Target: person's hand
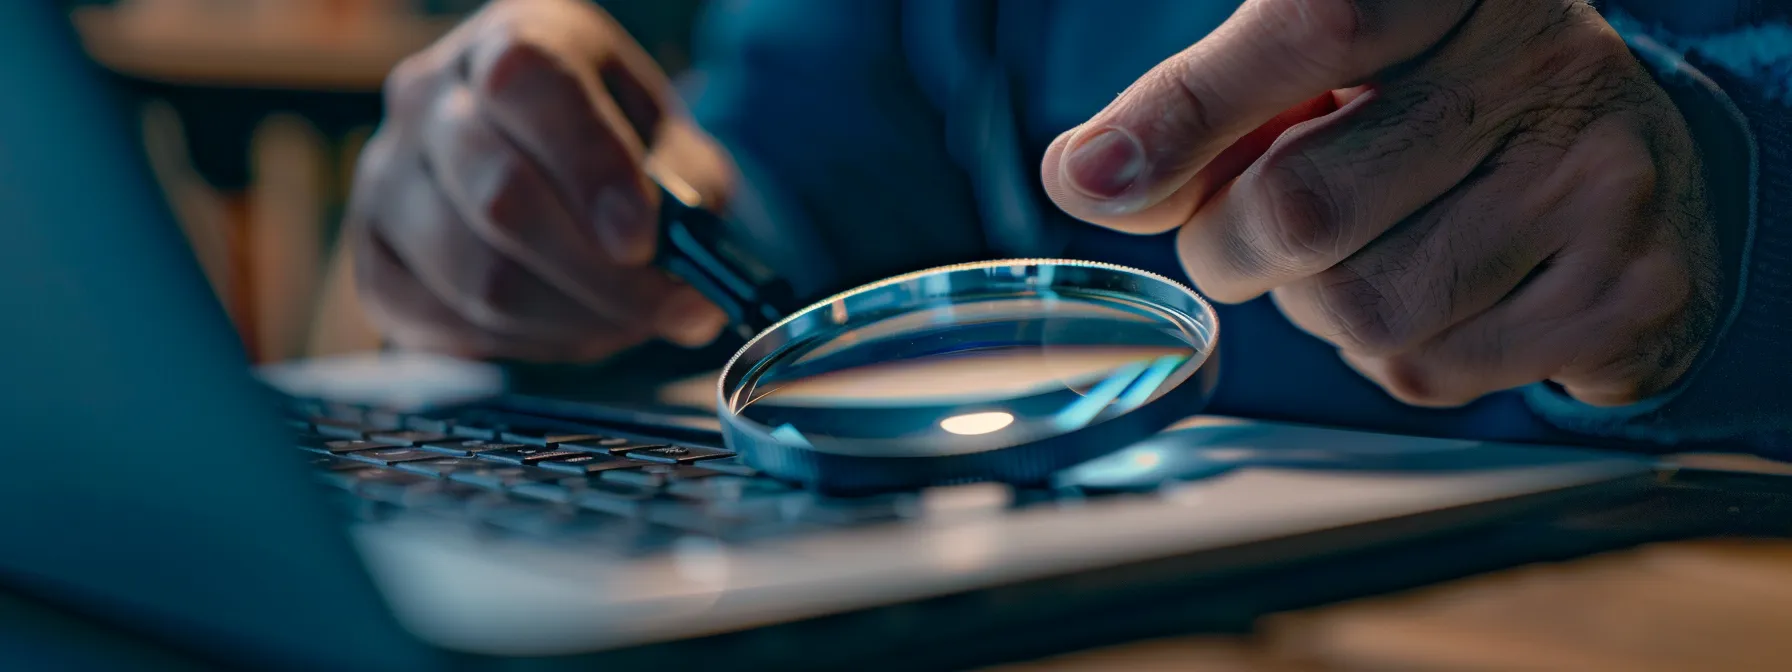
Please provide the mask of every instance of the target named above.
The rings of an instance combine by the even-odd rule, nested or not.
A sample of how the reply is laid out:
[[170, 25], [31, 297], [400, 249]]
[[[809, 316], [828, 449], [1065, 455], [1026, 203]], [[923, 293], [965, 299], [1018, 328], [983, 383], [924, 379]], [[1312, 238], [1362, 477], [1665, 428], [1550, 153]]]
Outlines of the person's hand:
[[1336, 345], [1349, 363], [1400, 400], [1419, 405], [1460, 405], [1490, 392], [1550, 379], [1587, 404], [1619, 406], [1668, 388], [1689, 369], [1714, 325], [1720, 272], [1697, 150], [1677, 109], [1604, 20], [1583, 0], [1248, 0], [1226, 24], [1192, 47], [1155, 67], [1092, 119], [1055, 140], [1041, 166], [1047, 192], [1069, 214], [1122, 231], [1153, 234], [1178, 228], [1178, 252], [1193, 283], [1215, 301], [1240, 302], [1268, 292], [1292, 323]]
[[665, 76], [644, 51], [598, 8], [581, 0], [498, 0], [435, 45], [398, 65], [386, 84], [386, 120], [360, 158], [347, 223], [355, 241], [357, 281], [374, 320], [398, 345], [470, 357], [550, 361], [594, 360], [658, 335], [689, 346], [710, 342], [724, 325], [725, 315], [690, 288], [648, 265], [655, 247], [657, 194], [647, 176], [647, 166], [667, 170], [697, 188], [712, 203], [725, 198], [732, 175], [726, 155], [687, 119]]

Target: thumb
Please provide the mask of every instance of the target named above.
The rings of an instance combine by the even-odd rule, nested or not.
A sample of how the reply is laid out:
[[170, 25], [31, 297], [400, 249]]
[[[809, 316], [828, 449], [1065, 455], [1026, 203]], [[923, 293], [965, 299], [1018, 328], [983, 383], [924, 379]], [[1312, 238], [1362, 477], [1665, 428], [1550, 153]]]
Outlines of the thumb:
[[1068, 214], [1112, 228], [1137, 233], [1158, 233], [1180, 226], [1194, 211], [1207, 190], [1182, 188], [1228, 147], [1277, 117], [1332, 90], [1352, 86], [1389, 67], [1414, 58], [1438, 42], [1467, 14], [1474, 0], [1249, 0], [1212, 34], [1153, 68], [1090, 120], [1055, 139], [1041, 166], [1046, 193]]

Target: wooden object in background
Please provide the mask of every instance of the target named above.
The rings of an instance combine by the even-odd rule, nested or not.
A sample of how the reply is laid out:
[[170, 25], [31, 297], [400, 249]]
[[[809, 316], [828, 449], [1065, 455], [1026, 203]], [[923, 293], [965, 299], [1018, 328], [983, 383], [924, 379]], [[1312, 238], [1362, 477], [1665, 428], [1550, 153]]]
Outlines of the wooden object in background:
[[[339, 163], [332, 143], [295, 116], [275, 115], [260, 123], [248, 146], [253, 179], [246, 193], [224, 192], [210, 186], [191, 165], [180, 118], [169, 105], [153, 103], [145, 114], [143, 132], [159, 178], [208, 275], [255, 361], [271, 361], [323, 351], [379, 346], [353, 302], [348, 260], [327, 260], [321, 252], [349, 173], [363, 137], [348, 138]], [[396, 62], [430, 43], [453, 26], [455, 18], [415, 16], [406, 0], [121, 0], [113, 5], [78, 8], [73, 17], [89, 54], [112, 71], [141, 80], [205, 87], [375, 92]]]
[[354, 251], [344, 244], [338, 244], [331, 258], [319, 303], [320, 309], [313, 324], [308, 344], [307, 356], [323, 357], [379, 350], [382, 344], [382, 337], [369, 320], [359, 300], [353, 277]]
[[[362, 308], [354, 282], [353, 270], [354, 258], [347, 231], [340, 231], [328, 253], [325, 273], [307, 343], [306, 356], [321, 357], [378, 350], [384, 341]], [[361, 150], [373, 132], [372, 128], [361, 128], [349, 132], [338, 145], [336, 154], [337, 168], [334, 173], [337, 204], [345, 206], [352, 187], [352, 180]]]
[[1792, 670], [1792, 640], [1784, 632], [1792, 620], [1792, 540], [1715, 540], [1658, 544], [1568, 562], [1532, 565], [1404, 593], [1265, 618], [1253, 637], [1187, 637], [1140, 642], [995, 668], [1003, 672], [1051, 672], [1125, 670], [1260, 670], [1269, 672], [1384, 670], [1455, 672], [1510, 670], [1661, 672], [1684, 670]]
[[[1503, 670], [1626, 671], [1792, 669], [1792, 639], [1784, 634], [1792, 619], [1792, 540], [1735, 538], [1657, 543], [1563, 562], [1532, 564], [1410, 591], [1262, 618], [1251, 637], [1182, 637], [1132, 643], [996, 668], [1008, 672], [1092, 670], [1207, 670], [1328, 671], [1385, 670], [1456, 672]], [[1786, 495], [1792, 465], [1750, 456], [1702, 453], [1666, 456], [1663, 464], [1746, 480], [1778, 500]]]
[[106, 66], [120, 73], [153, 81], [227, 86], [376, 91], [393, 65], [407, 55], [423, 48], [453, 26], [454, 19], [420, 17], [400, 10], [401, 4], [386, 0], [362, 0], [353, 11], [337, 9], [337, 3], [228, 0], [222, 3], [160, 0], [123, 0], [113, 7], [82, 7], [73, 15], [89, 53]]
[[330, 167], [324, 138], [308, 121], [295, 115], [277, 114], [264, 119], [251, 141], [252, 179], [248, 200], [246, 269], [250, 272], [247, 287], [252, 299], [248, 308], [258, 361], [276, 361], [303, 356], [324, 262], [322, 251]]
[[191, 246], [198, 261], [220, 299], [227, 307], [234, 304], [234, 284], [232, 278], [236, 261], [231, 253], [233, 248], [230, 215], [222, 196], [201, 177], [189, 160], [185, 135], [177, 112], [164, 101], [150, 101], [141, 108], [140, 127], [149, 164]]

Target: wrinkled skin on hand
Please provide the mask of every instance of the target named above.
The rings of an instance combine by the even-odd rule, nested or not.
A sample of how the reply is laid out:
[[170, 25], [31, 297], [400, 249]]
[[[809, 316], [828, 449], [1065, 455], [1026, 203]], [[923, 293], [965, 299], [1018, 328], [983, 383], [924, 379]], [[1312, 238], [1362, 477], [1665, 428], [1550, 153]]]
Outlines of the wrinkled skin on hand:
[[690, 288], [648, 265], [654, 252], [657, 197], [647, 171], [669, 169], [717, 205], [727, 197], [733, 171], [724, 153], [687, 118], [664, 75], [641, 48], [594, 4], [581, 0], [498, 0], [430, 48], [402, 62], [386, 82], [386, 119], [360, 159], [348, 216], [362, 297], [381, 328], [399, 345], [469, 357], [561, 362], [595, 360], [656, 336], [695, 346], [713, 339], [725, 323], [725, 315]]
[[1336, 346], [1344, 359], [1395, 397], [1414, 405], [1457, 406], [1494, 391], [1550, 380], [1586, 404], [1621, 406], [1660, 392], [1684, 376], [1714, 328], [1720, 270], [1697, 149], [1679, 112], [1606, 22], [1584, 1], [1558, 0], [1250, 0], [1215, 33], [1149, 71], [1102, 112], [1056, 139], [1041, 166], [1048, 193], [1068, 213], [1123, 232], [1177, 232], [1178, 252], [1191, 279], [1210, 299], [1238, 303], [1267, 293], [1294, 324]]

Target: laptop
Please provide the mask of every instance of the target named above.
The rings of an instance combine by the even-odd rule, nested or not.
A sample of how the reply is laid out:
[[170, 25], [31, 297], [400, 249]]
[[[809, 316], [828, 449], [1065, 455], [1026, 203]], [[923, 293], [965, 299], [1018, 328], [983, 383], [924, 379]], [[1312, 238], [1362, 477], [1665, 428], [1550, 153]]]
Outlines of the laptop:
[[908, 659], [954, 666], [953, 649], [993, 638], [1036, 638], [1110, 619], [1103, 596], [1153, 592], [1169, 578], [1222, 580], [1261, 568], [1344, 553], [1555, 507], [1567, 497], [1620, 497], [1651, 481], [1652, 464], [1644, 458], [1583, 450], [1390, 436], [1201, 417], [1028, 491], [981, 483], [844, 499], [807, 492], [765, 477], [730, 453], [701, 415], [620, 403], [517, 401], [502, 371], [478, 364], [395, 353], [254, 372], [166, 208], [103, 74], [85, 58], [55, 3], [0, 2], [0, 90], [12, 92], [0, 111], [0, 245], [10, 256], [0, 269], [0, 377], [8, 459], [0, 479], [0, 588], [216, 664], [317, 669], [426, 669], [575, 664], [775, 667], [889, 666]]

